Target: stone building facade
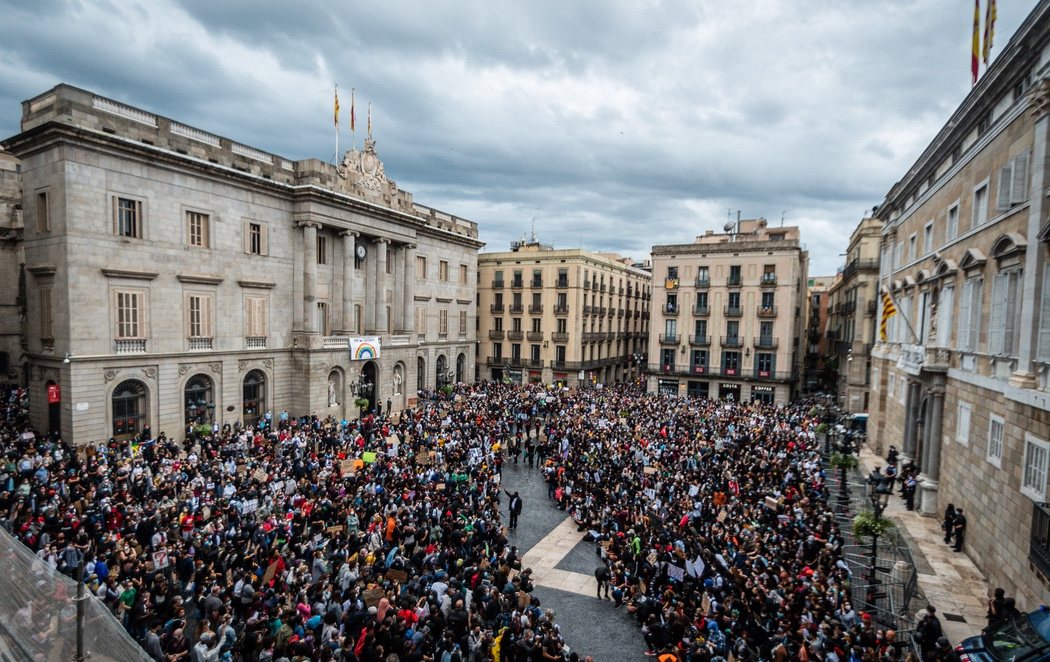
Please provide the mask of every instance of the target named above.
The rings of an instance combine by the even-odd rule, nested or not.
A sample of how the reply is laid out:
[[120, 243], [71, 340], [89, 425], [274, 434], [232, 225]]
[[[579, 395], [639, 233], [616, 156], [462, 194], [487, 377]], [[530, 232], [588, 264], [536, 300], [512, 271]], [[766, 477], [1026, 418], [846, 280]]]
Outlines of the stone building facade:
[[477, 228], [474, 223], [417, 204], [386, 175], [370, 135], [363, 151], [349, 151], [338, 167], [313, 159], [293, 161], [76, 88], [62, 84], [23, 104], [21, 133], [4, 141], [3, 147], [21, 160], [23, 210], [32, 221], [23, 238], [26, 290], [26, 351], [33, 423], [41, 429], [55, 429], [77, 444], [150, 430], [179, 436], [190, 422], [250, 424], [283, 411], [345, 417], [359, 414], [356, 399], [368, 399], [370, 408], [399, 410], [414, 403], [417, 390], [473, 375]]
[[829, 314], [827, 328], [827, 363], [835, 368], [836, 383], [835, 392], [842, 407], [850, 413], [868, 412], [871, 365], [870, 351], [873, 345], [877, 326], [878, 280], [882, 221], [873, 217], [863, 218], [852, 234], [846, 254], [847, 261], [840, 276], [828, 291]]
[[479, 324], [479, 379], [553, 383], [610, 383], [637, 378], [643, 366], [648, 334], [651, 274], [618, 255], [571, 249], [558, 250], [534, 241], [514, 243], [510, 251], [479, 254], [478, 262]]
[[893, 444], [920, 467], [920, 510], [936, 517], [950, 503], [962, 508], [969, 522], [964, 549], [994, 586], [1003, 586], [1025, 610], [1050, 600], [1050, 511], [1046, 505], [1050, 446], [1050, 271], [1047, 267], [1049, 226], [1046, 198], [1050, 177], [1046, 166], [1050, 105], [1050, 2], [1042, 1], [1033, 11], [912, 167], [890, 191], [876, 213], [883, 221], [879, 284], [893, 293], [900, 314], [887, 317], [888, 339], [873, 348], [869, 441], [880, 454]]
[[828, 340], [826, 335], [829, 313], [828, 292], [842, 273], [835, 276], [817, 276], [808, 278], [808, 314], [806, 320], [806, 347], [803, 372], [804, 390], [811, 392], [823, 391], [829, 380], [826, 370], [825, 360], [827, 352]]
[[20, 164], [16, 158], [0, 150], [0, 384], [20, 385], [23, 355], [22, 334], [22, 323], [24, 319], [24, 281], [20, 280], [20, 273], [23, 262], [22, 247], [23, 221]]
[[655, 294], [648, 354], [650, 358], [648, 387], [652, 391], [713, 398], [786, 403], [798, 392], [802, 365], [807, 276], [808, 255], [801, 247], [798, 227], [769, 227], [765, 219], [739, 221], [731, 231], [719, 235], [710, 230], [690, 244], [653, 246], [652, 261]]

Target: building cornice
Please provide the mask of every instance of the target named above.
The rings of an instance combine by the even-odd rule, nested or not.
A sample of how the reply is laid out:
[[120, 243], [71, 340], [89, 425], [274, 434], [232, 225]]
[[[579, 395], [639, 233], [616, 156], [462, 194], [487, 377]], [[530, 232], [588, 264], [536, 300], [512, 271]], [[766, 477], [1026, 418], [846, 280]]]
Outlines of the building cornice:
[[141, 270], [110, 268], [102, 268], [101, 273], [108, 278], [143, 280], [152, 280], [157, 277], [158, 272], [152, 272]]
[[208, 285], [219, 285], [224, 279], [222, 276], [206, 274], [200, 274], [185, 273], [176, 275], [177, 280], [184, 283]]

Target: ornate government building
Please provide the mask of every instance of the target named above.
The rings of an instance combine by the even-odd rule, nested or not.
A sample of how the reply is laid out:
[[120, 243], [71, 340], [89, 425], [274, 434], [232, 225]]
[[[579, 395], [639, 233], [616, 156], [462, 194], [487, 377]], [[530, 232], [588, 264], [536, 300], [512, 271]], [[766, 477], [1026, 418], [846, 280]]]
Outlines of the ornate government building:
[[386, 175], [370, 137], [361, 151], [349, 151], [339, 167], [313, 159], [293, 161], [76, 88], [60, 85], [23, 104], [21, 132], [0, 145], [20, 161], [20, 170], [0, 169], [0, 177], [20, 177], [21, 213], [4, 217], [5, 230], [20, 241], [20, 250], [2, 252], [4, 259], [20, 259], [21, 345], [11, 364], [31, 389], [31, 415], [36, 428], [58, 430], [64, 438], [80, 444], [137, 434], [146, 428], [178, 437], [191, 423], [250, 424], [278, 413], [356, 416], [358, 399], [368, 399], [370, 408], [397, 411], [414, 403], [417, 391], [474, 377], [478, 232], [475, 223], [417, 204]]

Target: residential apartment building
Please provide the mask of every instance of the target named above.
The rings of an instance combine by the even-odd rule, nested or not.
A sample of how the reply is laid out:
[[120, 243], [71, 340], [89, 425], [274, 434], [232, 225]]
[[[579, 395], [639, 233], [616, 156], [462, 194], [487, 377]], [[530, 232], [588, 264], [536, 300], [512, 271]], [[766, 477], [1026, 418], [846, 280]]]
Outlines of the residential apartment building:
[[312, 159], [292, 161], [81, 89], [60, 85], [22, 104], [21, 133], [4, 141], [2, 147], [21, 160], [22, 205], [29, 222], [22, 241], [24, 251], [26, 364], [33, 424], [79, 444], [159, 430], [177, 436], [192, 422], [252, 424], [283, 411], [341, 418], [358, 414], [354, 399], [367, 398], [370, 409], [398, 410], [414, 403], [416, 391], [473, 375], [477, 227], [474, 223], [417, 204], [386, 175], [370, 135], [362, 151], [348, 151], [339, 166]]
[[846, 265], [828, 292], [829, 314], [827, 328], [827, 365], [832, 366], [835, 374], [835, 392], [842, 407], [850, 413], [868, 412], [871, 369], [870, 351], [874, 343], [877, 322], [878, 282], [882, 221], [874, 217], [867, 217], [860, 222], [851, 235], [846, 255]]
[[555, 249], [532, 240], [513, 243], [510, 251], [479, 254], [478, 261], [479, 379], [553, 383], [611, 383], [636, 378], [643, 367], [648, 331], [651, 273], [632, 265], [632, 261], [613, 254], [594, 253], [578, 249]]
[[811, 392], [825, 391], [825, 385], [833, 382], [833, 376], [829, 376], [826, 370], [825, 359], [828, 342], [826, 336], [829, 309], [828, 300], [828, 292], [837, 278], [841, 278], [841, 272], [835, 276], [818, 276], [809, 278], [807, 287], [808, 309], [806, 320], [806, 348], [804, 362], [804, 390]]
[[911, 168], [888, 193], [876, 213], [883, 221], [880, 285], [893, 293], [900, 313], [887, 318], [888, 342], [876, 342], [873, 357], [869, 441], [880, 454], [893, 444], [920, 467], [920, 508], [933, 517], [951, 503], [964, 510], [968, 523], [964, 549], [988, 578], [990, 586], [1003, 586], [1023, 610], [1050, 601], [1050, 510], [1046, 504], [1050, 449], [1050, 271], [1047, 267], [1047, 192], [1050, 181], [1046, 167], [1050, 105], [1050, 1], [1038, 4]]
[[803, 356], [799, 343], [803, 337], [808, 255], [801, 247], [798, 227], [769, 227], [765, 219], [742, 220], [719, 235], [710, 230], [690, 244], [653, 246], [652, 251], [653, 276], [656, 282], [649, 349], [649, 390], [698, 397], [787, 403], [798, 391]]

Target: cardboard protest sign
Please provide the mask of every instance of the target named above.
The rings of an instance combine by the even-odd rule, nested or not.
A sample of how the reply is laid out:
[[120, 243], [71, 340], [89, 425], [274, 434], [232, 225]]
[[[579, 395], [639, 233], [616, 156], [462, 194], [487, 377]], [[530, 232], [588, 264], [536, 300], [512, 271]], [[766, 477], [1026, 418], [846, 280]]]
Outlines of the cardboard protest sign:
[[170, 563], [168, 556], [168, 552], [165, 550], [158, 550], [152, 554], [153, 563], [156, 570], [160, 570], [169, 567]]
[[643, 472], [644, 474], [649, 475], [656, 474], [658, 470], [654, 467], [648, 466], [643, 468]]
[[262, 581], [262, 586], [268, 586], [273, 579], [277, 571], [278, 566], [277, 562], [272, 562], [267, 568], [263, 576]]
[[385, 597], [385, 593], [382, 588], [376, 587], [374, 588], [370, 588], [363, 592], [362, 597], [367, 607], [377, 606], [382, 598]]
[[393, 569], [389, 569], [386, 573], [386, 577], [391, 580], [399, 582], [403, 582], [407, 581], [408, 577], [407, 572], [403, 570]]
[[723, 508], [719, 513], [716, 519], [719, 523], [723, 523], [727, 519], [728, 515], [727, 511]]
[[341, 474], [349, 474], [355, 472], [355, 467], [354, 460], [342, 460], [339, 465]]
[[261, 469], [257, 469], [252, 475], [253, 479], [261, 483], [267, 482], [268, 478], [267, 472]]

